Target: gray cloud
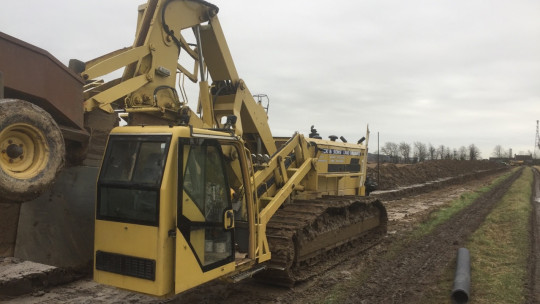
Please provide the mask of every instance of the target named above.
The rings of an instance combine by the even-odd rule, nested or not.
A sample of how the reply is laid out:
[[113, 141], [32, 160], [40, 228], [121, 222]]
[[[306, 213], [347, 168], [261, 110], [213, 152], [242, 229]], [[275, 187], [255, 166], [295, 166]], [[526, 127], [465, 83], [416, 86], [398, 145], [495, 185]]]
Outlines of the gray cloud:
[[[451, 0], [435, 1], [420, 0], [404, 1], [282, 1], [214, 0], [220, 8], [220, 19], [239, 72], [253, 93], [267, 93], [270, 97], [270, 124], [275, 135], [288, 135], [297, 130], [307, 134], [314, 123], [322, 135], [343, 135], [352, 141], [362, 136], [368, 123], [372, 132], [372, 149], [376, 132], [380, 132], [381, 142], [410, 142], [418, 141], [457, 148], [473, 143], [481, 148], [483, 157], [489, 157], [495, 145], [511, 148], [516, 152], [533, 150], [536, 120], [540, 118], [539, 104], [540, 100], [540, 2], [524, 0], [512, 1]], [[0, 16], [0, 30], [45, 48], [64, 62], [73, 57], [87, 60], [132, 43], [135, 29], [137, 4], [132, 1], [54, 1], [21, 0], [4, 3]]]

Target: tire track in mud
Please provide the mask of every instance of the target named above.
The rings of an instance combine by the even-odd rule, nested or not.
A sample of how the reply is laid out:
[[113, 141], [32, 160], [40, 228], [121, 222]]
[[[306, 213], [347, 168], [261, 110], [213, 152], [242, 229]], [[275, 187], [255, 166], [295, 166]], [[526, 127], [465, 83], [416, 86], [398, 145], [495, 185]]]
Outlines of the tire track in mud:
[[464, 245], [468, 237], [480, 226], [496, 204], [508, 190], [513, 183], [522, 173], [523, 167], [497, 186], [477, 199], [470, 205], [454, 215], [451, 219], [440, 225], [430, 234], [405, 245], [406, 247], [400, 250], [400, 254], [392, 260], [384, 261], [375, 261], [376, 266], [371, 269], [369, 277], [365, 283], [357, 288], [344, 303], [420, 303], [422, 298], [440, 276], [455, 256], [456, 250]]

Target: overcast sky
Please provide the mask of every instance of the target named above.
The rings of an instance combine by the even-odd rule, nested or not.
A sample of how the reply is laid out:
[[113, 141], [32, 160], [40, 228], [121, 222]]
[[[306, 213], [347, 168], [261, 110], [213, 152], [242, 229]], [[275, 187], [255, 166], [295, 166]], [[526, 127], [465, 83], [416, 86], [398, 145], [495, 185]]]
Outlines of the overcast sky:
[[[253, 94], [264, 93], [270, 96], [270, 125], [275, 136], [286, 136], [298, 131], [307, 135], [312, 124], [324, 138], [334, 134], [355, 141], [364, 135], [367, 123], [371, 129], [370, 152], [377, 152], [377, 131], [381, 144], [419, 141], [436, 146], [443, 145], [456, 149], [473, 144], [479, 147], [484, 158], [490, 157], [496, 144], [516, 153], [534, 151], [536, 123], [540, 116], [540, 1], [536, 0], [436, 0], [398, 0], [322, 1], [210, 0], [220, 8], [219, 17], [239, 73]], [[133, 43], [138, 5], [145, 1], [115, 0], [76, 1], [72, 0], [19, 0], [3, 1], [0, 13], [0, 31], [29, 42], [47, 50], [65, 64], [71, 57], [86, 61]]]

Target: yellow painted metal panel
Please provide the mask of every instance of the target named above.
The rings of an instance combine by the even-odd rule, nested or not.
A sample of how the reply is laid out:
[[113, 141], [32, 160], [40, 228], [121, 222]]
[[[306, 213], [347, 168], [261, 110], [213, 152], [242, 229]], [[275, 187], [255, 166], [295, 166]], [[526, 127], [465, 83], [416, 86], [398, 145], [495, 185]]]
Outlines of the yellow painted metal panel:
[[85, 110], [90, 111], [94, 109], [95, 107], [99, 107], [104, 110], [108, 112], [113, 112], [110, 104], [116, 100], [137, 89], [149, 82], [145, 75], [142, 75], [123, 82], [116, 86], [108, 90], [102, 92], [92, 97], [84, 102]]
[[204, 216], [201, 212], [200, 210], [184, 191], [183, 213], [183, 215], [190, 219], [190, 220], [195, 221], [204, 222], [205, 220]]
[[214, 279], [221, 277], [234, 271], [235, 269], [235, 265], [234, 261], [230, 263], [205, 272], [203, 272], [190, 247], [187, 242], [183, 237], [181, 233], [177, 230], [176, 246], [175, 285], [175, 293], [179, 293]]
[[[156, 260], [156, 264], [163, 263], [158, 258], [158, 250], [159, 246], [158, 237], [158, 228], [156, 227], [116, 222], [96, 220], [95, 227], [95, 251], [102, 251], [111, 253], [120, 254], [136, 257]], [[98, 270], [94, 270], [94, 280], [99, 283], [105, 284], [136, 291], [156, 295], [162, 295], [168, 292], [161, 287], [165, 280], [162, 273], [157, 271], [158, 265], [156, 265], [156, 277], [155, 281], [131, 277]]]
[[[95, 231], [98, 236], [95, 240], [95, 249], [110, 252], [154, 259], [156, 258], [156, 253], [158, 233], [158, 228], [156, 227], [125, 223], [108, 221], [96, 220]], [[140, 241], [144, 240], [147, 245], [145, 246], [141, 246]]]
[[94, 65], [86, 70], [83, 75], [86, 79], [93, 79], [107, 74], [125, 66], [130, 63], [134, 62], [149, 54], [150, 54], [150, 49], [146, 46], [141, 46], [141, 47], [126, 49], [119, 51], [113, 52], [109, 58], [100, 58], [97, 64]]
[[221, 27], [221, 26], [217, 16], [210, 20], [210, 25], [201, 27], [201, 35], [203, 46], [203, 53], [213, 80], [215, 81], [222, 80], [231, 80], [234, 82], [238, 81], [239, 77]]

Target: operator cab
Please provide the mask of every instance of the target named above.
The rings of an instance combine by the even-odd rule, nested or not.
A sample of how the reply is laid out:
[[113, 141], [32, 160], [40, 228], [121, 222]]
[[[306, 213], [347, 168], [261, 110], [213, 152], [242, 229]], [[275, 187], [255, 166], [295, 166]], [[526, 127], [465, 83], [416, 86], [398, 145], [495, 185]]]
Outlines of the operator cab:
[[193, 131], [185, 127], [174, 127], [172, 134], [152, 134], [151, 127], [145, 127], [144, 133], [130, 132], [126, 129], [142, 127], [121, 127], [122, 132], [110, 135], [99, 178], [96, 212], [95, 255], [95, 280], [103, 283], [156, 295], [161, 295], [180, 292], [233, 271], [239, 266], [251, 262], [254, 254], [249, 245], [252, 241], [253, 218], [245, 189], [249, 176], [245, 150], [237, 138], [228, 136], [199, 138], [193, 137]]

